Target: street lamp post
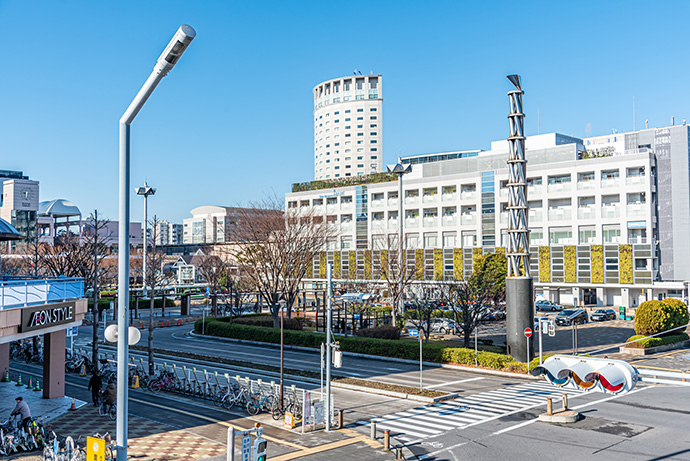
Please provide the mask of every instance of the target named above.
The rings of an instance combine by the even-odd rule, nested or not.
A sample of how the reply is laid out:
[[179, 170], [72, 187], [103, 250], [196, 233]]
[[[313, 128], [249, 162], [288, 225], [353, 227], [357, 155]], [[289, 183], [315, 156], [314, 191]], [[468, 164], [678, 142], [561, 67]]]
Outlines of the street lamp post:
[[404, 283], [403, 277], [404, 259], [404, 243], [403, 210], [403, 175], [411, 172], [411, 165], [403, 166], [399, 157], [397, 165], [387, 167], [388, 173], [392, 173], [398, 175], [398, 200], [399, 204], [398, 213], [399, 226], [398, 255], [398, 269], [399, 285], [398, 304], [397, 309], [399, 313], [404, 312], [404, 302], [402, 294]]
[[145, 180], [144, 186], [137, 188], [137, 195], [144, 195], [144, 214], [143, 247], [143, 296], [147, 297], [147, 258], [148, 236], [147, 205], [147, 200], [149, 195], [155, 195], [156, 189], [147, 185]]
[[129, 273], [130, 177], [130, 125], [161, 80], [174, 66], [196, 35], [195, 29], [188, 25], [182, 25], [175, 34], [157, 61], [151, 74], [121, 118], [119, 125], [119, 187], [118, 286], [118, 326], [117, 349], [118, 353], [117, 370], [117, 420], [116, 439], [117, 461], [127, 461], [128, 369], [128, 343]]

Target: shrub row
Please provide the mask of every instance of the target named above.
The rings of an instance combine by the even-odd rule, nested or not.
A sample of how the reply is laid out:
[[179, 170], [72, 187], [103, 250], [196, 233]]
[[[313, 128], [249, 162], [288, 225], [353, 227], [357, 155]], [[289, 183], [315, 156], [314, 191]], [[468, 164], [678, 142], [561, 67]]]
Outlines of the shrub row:
[[[238, 317], [233, 319], [233, 323], [244, 325], [273, 328], [273, 319], [271, 315], [261, 314], [263, 315], [255, 315]], [[283, 318], [283, 325], [285, 330], [301, 330], [302, 326], [301, 321], [295, 318]]]
[[[643, 349], [665, 345], [673, 344], [690, 339], [687, 333], [683, 333], [679, 335], [675, 335], [649, 338], [626, 345], [626, 347], [635, 348], [645, 348]], [[644, 335], [635, 335], [627, 339], [627, 342], [638, 340], [645, 337]]]
[[[419, 360], [419, 344], [415, 341], [410, 341], [348, 336], [339, 339], [340, 349], [345, 352], [349, 352], [413, 360]], [[280, 329], [238, 324], [236, 320], [230, 325], [227, 317], [206, 319], [205, 331], [207, 335], [280, 344]], [[452, 363], [462, 365], [475, 365], [475, 352], [471, 349], [447, 347], [442, 345], [432, 343], [423, 345], [423, 360], [438, 363]], [[477, 366], [493, 369], [500, 369], [519, 372], [526, 372], [526, 364], [515, 361], [511, 356], [489, 352], [479, 351], [476, 357]], [[285, 330], [284, 335], [285, 344], [289, 345], [318, 348], [325, 340], [325, 334], [303, 331]], [[195, 325], [195, 332], [201, 332], [201, 320], [196, 320]], [[538, 364], [538, 359], [534, 359], [530, 365], [530, 370]]]
[[361, 329], [356, 332], [356, 335], [361, 337], [372, 338], [386, 339], [395, 340], [399, 340], [401, 333], [401, 329], [396, 327], [390, 326], [380, 326], [382, 327], [377, 327]]

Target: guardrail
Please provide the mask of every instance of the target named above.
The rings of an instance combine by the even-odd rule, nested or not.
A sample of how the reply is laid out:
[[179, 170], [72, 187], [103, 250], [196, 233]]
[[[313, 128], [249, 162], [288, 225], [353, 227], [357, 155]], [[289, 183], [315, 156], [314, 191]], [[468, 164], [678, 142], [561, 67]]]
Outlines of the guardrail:
[[50, 303], [82, 298], [84, 295], [84, 281], [80, 278], [74, 278], [59, 277], [55, 278], [27, 279], [11, 280], [0, 280], [0, 309], [23, 307]]

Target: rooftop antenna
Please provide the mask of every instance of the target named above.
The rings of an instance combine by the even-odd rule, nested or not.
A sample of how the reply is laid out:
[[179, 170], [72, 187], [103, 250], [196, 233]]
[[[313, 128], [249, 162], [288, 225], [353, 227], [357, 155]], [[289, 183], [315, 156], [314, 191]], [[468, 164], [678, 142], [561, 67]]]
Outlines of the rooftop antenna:
[[648, 129], [648, 119], [645, 119], [645, 128]]
[[636, 129], [635, 111], [635, 97], [633, 94], [633, 107], [632, 105], [633, 111], [633, 131], [637, 130]]
[[675, 122], [674, 124], [674, 116], [671, 116], [671, 126], [674, 126]]
[[353, 73], [355, 75], [357, 75], [357, 71], [358, 72], [356, 68]]

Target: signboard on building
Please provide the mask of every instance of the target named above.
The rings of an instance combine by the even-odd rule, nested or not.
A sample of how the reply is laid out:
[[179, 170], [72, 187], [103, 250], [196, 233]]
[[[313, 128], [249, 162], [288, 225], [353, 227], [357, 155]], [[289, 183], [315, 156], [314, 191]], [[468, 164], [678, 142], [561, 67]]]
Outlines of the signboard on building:
[[52, 304], [21, 308], [21, 322], [19, 332], [26, 332], [43, 329], [59, 325], [73, 322], [75, 319], [75, 302]]

